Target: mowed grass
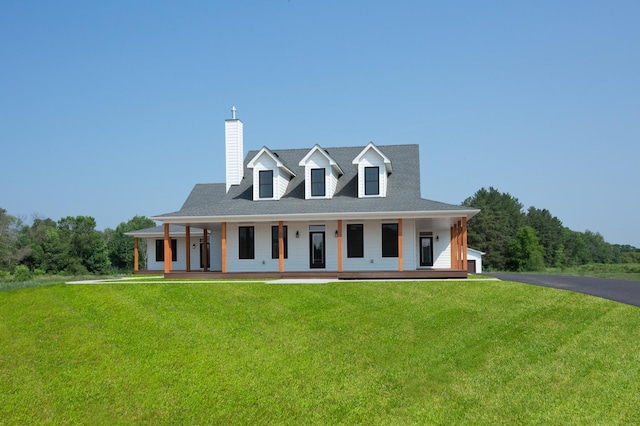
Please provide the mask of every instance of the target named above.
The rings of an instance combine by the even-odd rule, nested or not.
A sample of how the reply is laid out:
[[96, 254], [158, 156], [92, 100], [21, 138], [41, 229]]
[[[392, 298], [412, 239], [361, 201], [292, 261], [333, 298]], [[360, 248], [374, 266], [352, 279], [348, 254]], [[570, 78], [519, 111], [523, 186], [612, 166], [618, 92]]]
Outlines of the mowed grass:
[[472, 281], [334, 283], [326, 285], [278, 285], [243, 283], [60, 285], [0, 292], [0, 424], [450, 424], [640, 424], [640, 309], [586, 295], [514, 283], [484, 280]]

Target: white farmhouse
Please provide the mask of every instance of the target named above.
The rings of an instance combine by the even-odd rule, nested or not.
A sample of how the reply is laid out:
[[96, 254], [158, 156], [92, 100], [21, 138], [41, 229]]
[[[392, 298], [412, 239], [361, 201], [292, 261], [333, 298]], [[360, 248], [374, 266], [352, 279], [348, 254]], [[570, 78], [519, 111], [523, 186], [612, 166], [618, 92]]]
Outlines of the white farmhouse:
[[308, 149], [276, 149], [264, 147], [243, 157], [243, 122], [235, 117], [235, 107], [231, 118], [225, 121], [226, 183], [196, 184], [180, 210], [155, 216], [153, 220], [162, 222], [162, 226], [130, 232], [135, 238], [136, 271], [138, 238], [146, 238], [148, 245], [147, 269], [173, 277], [189, 275], [202, 277], [241, 276], [280, 277], [327, 276], [339, 278], [433, 278], [466, 277], [468, 268], [467, 223], [480, 210], [421, 198], [419, 152], [419, 145], [377, 145], [372, 142], [362, 146], [339, 147], [314, 146]]

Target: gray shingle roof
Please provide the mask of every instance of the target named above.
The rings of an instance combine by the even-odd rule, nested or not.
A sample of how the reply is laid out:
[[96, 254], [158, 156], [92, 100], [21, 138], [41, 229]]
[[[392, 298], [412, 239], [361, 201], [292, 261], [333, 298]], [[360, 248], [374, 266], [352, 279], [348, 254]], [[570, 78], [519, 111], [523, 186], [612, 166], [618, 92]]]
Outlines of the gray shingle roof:
[[338, 180], [336, 191], [332, 199], [306, 200], [304, 188], [304, 169], [298, 164], [310, 149], [294, 149], [272, 150], [286, 166], [297, 174], [290, 182], [286, 192], [280, 200], [268, 200], [252, 201], [253, 173], [245, 166], [259, 151], [250, 151], [244, 159], [244, 177], [240, 185], [233, 185], [226, 194], [226, 184], [197, 184], [179, 211], [156, 216], [158, 218], [185, 217], [251, 215], [282, 215], [306, 213], [338, 213], [446, 211], [466, 211], [473, 210], [466, 207], [429, 200], [421, 198], [420, 181], [419, 145], [397, 145], [377, 146], [392, 162], [393, 172], [388, 178], [387, 196], [379, 198], [357, 198], [357, 168], [351, 162], [363, 150], [365, 146], [330, 148], [325, 148], [331, 157], [335, 159], [345, 173]]

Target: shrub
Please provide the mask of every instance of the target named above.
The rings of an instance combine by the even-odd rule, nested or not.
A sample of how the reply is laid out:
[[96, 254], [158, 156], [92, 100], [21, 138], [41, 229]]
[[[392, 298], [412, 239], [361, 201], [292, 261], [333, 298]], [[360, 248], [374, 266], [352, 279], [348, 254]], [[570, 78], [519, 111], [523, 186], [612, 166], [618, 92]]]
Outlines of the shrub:
[[13, 275], [13, 281], [26, 281], [30, 279], [32, 275], [30, 270], [29, 270], [27, 266], [23, 265], [18, 265], [15, 269]]

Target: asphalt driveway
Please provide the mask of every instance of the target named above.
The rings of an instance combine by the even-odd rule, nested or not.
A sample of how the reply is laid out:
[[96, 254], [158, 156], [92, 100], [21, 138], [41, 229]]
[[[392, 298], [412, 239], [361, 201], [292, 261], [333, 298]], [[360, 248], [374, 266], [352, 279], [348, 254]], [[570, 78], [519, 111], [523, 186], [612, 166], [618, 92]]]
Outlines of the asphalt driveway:
[[547, 287], [567, 290], [591, 295], [640, 307], [640, 282], [624, 280], [587, 277], [556, 275], [521, 274], [513, 273], [491, 273], [485, 275], [490, 275], [500, 279]]

